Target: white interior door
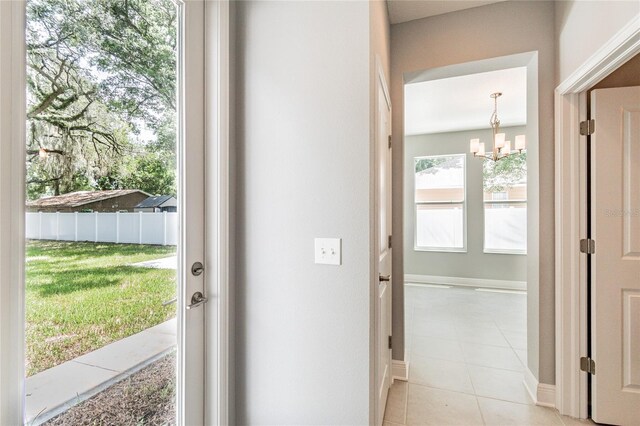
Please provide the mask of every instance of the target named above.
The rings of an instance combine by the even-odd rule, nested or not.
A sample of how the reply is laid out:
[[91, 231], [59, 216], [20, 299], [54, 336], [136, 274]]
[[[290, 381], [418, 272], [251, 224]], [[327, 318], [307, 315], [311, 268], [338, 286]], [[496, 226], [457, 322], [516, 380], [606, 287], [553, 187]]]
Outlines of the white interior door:
[[591, 95], [591, 114], [596, 124], [595, 131], [592, 137], [592, 237], [596, 243], [596, 251], [592, 258], [592, 297], [591, 314], [592, 358], [596, 363], [595, 373], [592, 377], [592, 417], [596, 422], [623, 425], [639, 424], [640, 418], [640, 87], [619, 88], [594, 90]]
[[389, 242], [391, 231], [391, 150], [389, 141], [390, 135], [390, 116], [391, 108], [385, 82], [382, 73], [378, 72], [376, 92], [377, 92], [376, 137], [376, 155], [377, 227], [378, 240], [377, 244], [379, 263], [378, 267], [379, 277], [376, 312], [377, 336], [377, 372], [378, 425], [382, 424], [387, 397], [391, 381], [391, 351], [389, 343], [391, 334], [391, 305], [392, 301], [391, 274], [391, 248]]

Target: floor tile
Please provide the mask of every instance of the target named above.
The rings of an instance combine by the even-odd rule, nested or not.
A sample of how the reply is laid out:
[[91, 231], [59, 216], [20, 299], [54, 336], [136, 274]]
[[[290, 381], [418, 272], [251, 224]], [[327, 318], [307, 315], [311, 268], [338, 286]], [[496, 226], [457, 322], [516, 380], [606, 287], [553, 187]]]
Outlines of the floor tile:
[[429, 337], [433, 337], [452, 340], [456, 340], [456, 328], [452, 322], [428, 320], [424, 320], [420, 321], [416, 321], [411, 329], [411, 333], [418, 336]]
[[391, 386], [387, 399], [387, 400], [384, 418], [385, 421], [400, 424], [404, 424], [405, 420], [408, 383], [403, 381], [396, 381]]
[[515, 349], [514, 351], [522, 363], [524, 367], [527, 367], [527, 350]]
[[409, 382], [437, 388], [473, 394], [474, 390], [468, 373], [466, 364], [458, 362], [454, 362], [432, 358], [426, 358], [414, 356], [411, 363]]
[[523, 373], [517, 372], [478, 366], [469, 367], [469, 373], [477, 396], [489, 397], [506, 401], [528, 404], [533, 404], [525, 388], [523, 380]]
[[467, 342], [461, 342], [462, 351], [466, 363], [473, 365], [510, 370], [521, 372], [523, 371], [523, 365], [511, 347], [500, 347]]
[[544, 426], [563, 425], [559, 415], [553, 409], [532, 405], [509, 402], [486, 398], [478, 397], [478, 401], [485, 424], [489, 426], [494, 425], [498, 426], [509, 425], [520, 425], [533, 426], [537, 425]]
[[457, 362], [464, 362], [464, 359], [461, 348], [458, 342], [454, 340], [449, 340], [437, 338], [417, 336], [413, 336], [412, 341], [412, 355], [440, 359]]
[[456, 327], [456, 334], [459, 340], [464, 342], [477, 343], [487, 345], [506, 347], [510, 347], [510, 345], [505, 338], [497, 326], [489, 327], [481, 327], [469, 324], [463, 325], [465, 326]]
[[527, 336], [526, 331], [519, 331], [521, 332], [510, 330], [505, 330], [501, 332], [512, 348], [516, 349], [525, 350], [527, 349]]
[[479, 408], [475, 396], [454, 392], [430, 388], [409, 383], [407, 414], [407, 425], [419, 425], [423, 426], [434, 425], [442, 426], [447, 425], [464, 425], [469, 426], [482, 425], [483, 423]]

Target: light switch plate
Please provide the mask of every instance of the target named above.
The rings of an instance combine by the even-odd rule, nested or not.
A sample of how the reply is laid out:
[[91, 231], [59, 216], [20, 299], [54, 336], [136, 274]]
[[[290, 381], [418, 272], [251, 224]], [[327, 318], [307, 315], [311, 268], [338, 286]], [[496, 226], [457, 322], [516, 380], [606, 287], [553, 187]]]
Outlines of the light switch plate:
[[315, 238], [315, 263], [318, 264], [341, 265], [341, 238]]

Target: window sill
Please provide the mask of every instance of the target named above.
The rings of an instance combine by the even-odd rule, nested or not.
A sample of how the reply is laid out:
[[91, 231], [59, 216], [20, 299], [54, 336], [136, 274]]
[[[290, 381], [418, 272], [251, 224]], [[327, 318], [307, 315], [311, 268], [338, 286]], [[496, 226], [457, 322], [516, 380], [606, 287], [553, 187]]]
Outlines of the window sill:
[[467, 253], [467, 249], [465, 248], [434, 248], [418, 247], [414, 246], [414, 251], [421, 252], [432, 252], [453, 253]]
[[513, 250], [502, 250], [494, 249], [496, 250], [488, 249], [484, 249], [483, 252], [485, 254], [493, 254], [514, 255], [522, 255], [526, 256], [527, 252], [525, 251]]

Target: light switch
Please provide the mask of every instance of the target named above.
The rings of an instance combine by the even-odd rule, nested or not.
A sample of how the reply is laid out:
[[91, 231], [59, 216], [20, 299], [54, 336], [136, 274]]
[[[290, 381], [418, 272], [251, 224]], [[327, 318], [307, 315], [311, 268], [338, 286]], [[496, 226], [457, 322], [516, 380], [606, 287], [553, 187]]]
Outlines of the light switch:
[[341, 239], [337, 238], [315, 238], [315, 263], [320, 264], [341, 265]]

